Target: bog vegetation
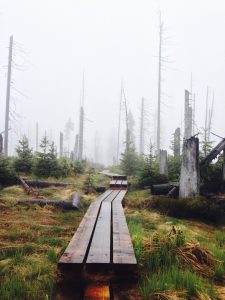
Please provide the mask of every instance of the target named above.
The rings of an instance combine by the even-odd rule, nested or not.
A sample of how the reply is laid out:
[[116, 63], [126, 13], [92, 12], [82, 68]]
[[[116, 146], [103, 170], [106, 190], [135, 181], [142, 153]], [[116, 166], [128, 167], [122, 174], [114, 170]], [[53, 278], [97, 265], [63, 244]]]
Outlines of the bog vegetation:
[[[108, 187], [108, 179], [98, 174], [102, 166], [93, 164], [87, 161], [74, 161], [64, 158], [58, 159], [54, 143], [50, 143], [45, 136], [42, 140], [38, 152], [34, 152], [29, 146], [27, 138], [23, 137], [16, 149], [17, 157], [11, 158], [0, 157], [0, 178], [2, 185], [0, 189], [0, 208], [1, 212], [0, 227], [0, 299], [52, 299], [54, 295], [57, 278], [56, 274], [57, 262], [78, 226], [91, 200], [96, 197], [95, 187], [99, 185]], [[159, 174], [158, 162], [151, 147], [147, 156], [137, 154], [134, 148], [130, 147], [122, 155], [120, 167], [111, 167], [111, 171], [123, 173], [129, 176], [130, 188], [124, 202], [127, 221], [138, 263], [138, 283], [136, 287], [135, 297], [129, 289], [123, 299], [201, 299], [222, 299], [225, 276], [225, 239], [224, 228], [225, 216], [223, 207], [204, 197], [198, 197], [194, 199], [172, 199], [165, 197], [151, 196], [149, 188], [154, 184], [179, 181], [181, 157], [168, 156], [169, 169], [168, 176]], [[18, 199], [30, 197], [17, 185], [17, 176], [28, 178], [70, 182], [74, 184], [66, 188], [57, 187], [39, 188], [40, 196], [56, 199], [68, 200], [76, 189], [82, 194], [80, 211], [67, 212], [48, 206], [42, 208], [36, 205], [21, 206], [16, 204]], [[201, 176], [202, 191], [207, 192], [220, 189], [222, 181], [222, 157], [216, 163], [210, 164]]]

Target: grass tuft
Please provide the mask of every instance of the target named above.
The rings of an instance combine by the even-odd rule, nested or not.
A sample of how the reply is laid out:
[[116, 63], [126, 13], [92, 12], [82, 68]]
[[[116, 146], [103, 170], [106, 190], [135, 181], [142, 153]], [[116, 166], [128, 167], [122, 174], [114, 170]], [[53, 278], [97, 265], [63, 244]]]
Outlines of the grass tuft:
[[49, 261], [53, 263], [57, 263], [58, 259], [57, 255], [54, 249], [52, 248], [48, 250], [48, 257]]

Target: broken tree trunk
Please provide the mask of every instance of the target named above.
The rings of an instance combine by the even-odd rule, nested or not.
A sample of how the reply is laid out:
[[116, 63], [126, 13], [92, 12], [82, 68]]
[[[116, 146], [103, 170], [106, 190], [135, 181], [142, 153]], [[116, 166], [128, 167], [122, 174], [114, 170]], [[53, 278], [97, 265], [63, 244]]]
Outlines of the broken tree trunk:
[[211, 153], [207, 154], [205, 158], [201, 160], [200, 165], [200, 167], [202, 167], [208, 164], [219, 155], [221, 151], [225, 150], [225, 139], [223, 139], [209, 152]]
[[200, 178], [199, 171], [199, 142], [198, 138], [194, 137], [192, 137], [189, 139], [184, 140], [183, 146], [182, 163], [181, 168], [180, 185], [179, 196], [180, 198], [184, 198], [193, 197], [199, 195], [199, 176]]
[[19, 180], [23, 187], [25, 191], [28, 195], [31, 194], [36, 197], [40, 199], [40, 198], [44, 198], [42, 197], [40, 197], [39, 192], [36, 190], [35, 190], [26, 183], [25, 180], [20, 177], [19, 176]]
[[80, 197], [78, 193], [75, 193], [73, 197], [72, 201], [62, 200], [55, 200], [37, 199], [31, 199], [25, 200], [27, 199], [22, 199], [17, 202], [17, 204], [27, 205], [32, 204], [36, 204], [42, 207], [43, 207], [46, 205], [51, 205], [55, 207], [71, 210], [74, 210], [79, 208]]

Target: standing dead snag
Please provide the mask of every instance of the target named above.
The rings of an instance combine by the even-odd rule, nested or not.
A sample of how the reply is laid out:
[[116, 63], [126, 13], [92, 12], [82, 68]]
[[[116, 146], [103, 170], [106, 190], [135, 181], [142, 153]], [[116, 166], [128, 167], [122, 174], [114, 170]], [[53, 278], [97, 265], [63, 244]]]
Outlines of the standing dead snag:
[[8, 69], [7, 82], [6, 101], [5, 120], [5, 129], [4, 148], [4, 154], [7, 158], [8, 154], [8, 139], [9, 123], [10, 117], [9, 119], [10, 109], [10, 100], [11, 86], [11, 82], [12, 64], [13, 46], [13, 36], [10, 36], [9, 50], [8, 63]]
[[185, 123], [184, 134], [184, 138], [189, 139], [192, 135], [192, 109], [190, 101], [190, 94], [188, 90], [185, 90], [185, 114], [184, 119]]
[[189, 139], [184, 140], [183, 147], [182, 162], [181, 169], [180, 184], [179, 197], [182, 198], [186, 198], [195, 196], [199, 195], [199, 180], [200, 176], [199, 169], [199, 139], [195, 137], [192, 137]]
[[173, 149], [174, 158], [175, 157], [180, 157], [180, 142], [181, 138], [180, 140], [181, 135], [180, 128], [176, 128], [175, 132], [174, 133]]
[[168, 166], [167, 155], [167, 151], [165, 150], [160, 150], [159, 155], [160, 172], [160, 174], [162, 174], [168, 176]]
[[3, 136], [4, 135], [0, 134], [0, 156], [3, 152]]

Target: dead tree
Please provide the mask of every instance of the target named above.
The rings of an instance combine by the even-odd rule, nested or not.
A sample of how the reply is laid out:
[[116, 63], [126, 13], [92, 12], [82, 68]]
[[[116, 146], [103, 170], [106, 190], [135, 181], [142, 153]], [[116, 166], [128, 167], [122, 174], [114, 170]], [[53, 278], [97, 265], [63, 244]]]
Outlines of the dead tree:
[[63, 134], [64, 133], [60, 132], [60, 149], [59, 154], [61, 159], [63, 156]]
[[36, 152], [38, 152], [39, 136], [39, 126], [37, 121], [36, 123]]
[[117, 165], [119, 164], [119, 160], [120, 144], [120, 135], [121, 119], [121, 112], [122, 108], [123, 92], [123, 82], [121, 82], [120, 100], [119, 103], [119, 112], [118, 127], [117, 142], [117, 154], [116, 161]]
[[159, 35], [159, 54], [158, 73], [158, 99], [157, 118], [157, 154], [159, 153], [160, 149], [161, 130], [161, 86], [162, 78], [161, 80], [162, 66], [162, 40], [163, 28], [163, 24], [161, 20], [161, 14], [160, 16]]
[[84, 125], [84, 95], [85, 91], [84, 76], [84, 71], [83, 73], [83, 81], [82, 92], [81, 105], [80, 109], [79, 126], [79, 133], [78, 150], [78, 158], [81, 162], [83, 158], [83, 143]]
[[83, 158], [83, 139], [84, 123], [84, 110], [82, 105], [80, 108], [80, 116], [79, 133], [79, 137], [78, 154], [78, 158], [81, 162]]
[[10, 36], [9, 50], [8, 63], [8, 67], [7, 84], [6, 101], [5, 120], [5, 129], [4, 148], [4, 155], [7, 156], [8, 156], [8, 141], [9, 125], [9, 121], [10, 105], [10, 101], [11, 83], [12, 63], [13, 44], [13, 36]]
[[74, 159], [77, 160], [78, 158], [78, 148], [79, 140], [79, 136], [77, 133], [75, 137], [74, 153]]
[[124, 102], [125, 108], [126, 124], [126, 151], [128, 151], [130, 147], [131, 143], [131, 138], [129, 124], [128, 114], [127, 101], [125, 93], [124, 86], [122, 91], [123, 91]]
[[192, 110], [190, 98], [190, 92], [187, 90], [185, 90], [185, 110], [184, 121], [185, 125], [184, 132], [184, 137], [185, 139], [189, 139], [192, 135]]
[[139, 151], [140, 155], [143, 155], [144, 153], [144, 98], [142, 98], [141, 105], [141, 111], [140, 126], [140, 140]]
[[3, 136], [4, 135], [0, 134], [0, 155], [4, 154], [3, 153]]
[[200, 178], [199, 157], [199, 142], [198, 138], [194, 137], [192, 137], [189, 139], [184, 140], [183, 146], [182, 163], [181, 168], [180, 183], [179, 196], [180, 198], [184, 198], [193, 197], [199, 195], [199, 184]]
[[159, 155], [159, 160], [160, 174], [162, 174], [168, 176], [168, 166], [167, 155], [167, 151], [165, 150], [160, 150]]
[[181, 135], [180, 128], [177, 128], [174, 133], [173, 149], [173, 153], [174, 157], [180, 157], [180, 147]]
[[205, 118], [204, 133], [204, 139], [202, 143], [203, 147], [203, 151], [205, 155], [205, 156], [210, 152], [212, 143], [210, 140], [210, 136], [212, 125], [213, 110], [214, 102], [214, 93], [213, 96], [212, 103], [210, 107], [209, 106], [209, 89], [207, 86], [206, 101], [205, 114]]

